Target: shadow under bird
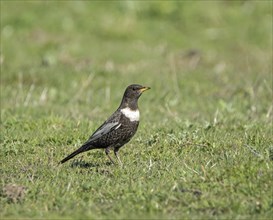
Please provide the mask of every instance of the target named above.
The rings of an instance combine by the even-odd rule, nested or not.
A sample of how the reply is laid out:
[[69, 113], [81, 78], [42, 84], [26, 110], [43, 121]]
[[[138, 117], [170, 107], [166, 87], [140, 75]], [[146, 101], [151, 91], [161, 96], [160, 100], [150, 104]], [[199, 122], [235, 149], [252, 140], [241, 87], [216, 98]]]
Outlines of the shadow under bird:
[[120, 105], [116, 111], [101, 125], [81, 147], [63, 159], [60, 163], [63, 163], [69, 160], [79, 154], [93, 149], [105, 149], [106, 154], [112, 163], [116, 164], [115, 163], [109, 154], [111, 149], [113, 149], [114, 153], [120, 164], [122, 164], [118, 154], [119, 149], [125, 144], [130, 141], [136, 132], [139, 124], [140, 113], [138, 107], [138, 100], [142, 93], [150, 88], [136, 84], [132, 84], [127, 87], [125, 91]]

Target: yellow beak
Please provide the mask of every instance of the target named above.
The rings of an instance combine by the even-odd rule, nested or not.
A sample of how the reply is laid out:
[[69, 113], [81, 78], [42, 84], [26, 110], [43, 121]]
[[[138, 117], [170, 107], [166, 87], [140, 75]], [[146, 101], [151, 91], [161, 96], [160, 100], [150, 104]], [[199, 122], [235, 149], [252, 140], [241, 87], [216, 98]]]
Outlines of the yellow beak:
[[144, 87], [140, 89], [140, 92], [143, 93], [145, 91], [150, 89], [150, 87]]

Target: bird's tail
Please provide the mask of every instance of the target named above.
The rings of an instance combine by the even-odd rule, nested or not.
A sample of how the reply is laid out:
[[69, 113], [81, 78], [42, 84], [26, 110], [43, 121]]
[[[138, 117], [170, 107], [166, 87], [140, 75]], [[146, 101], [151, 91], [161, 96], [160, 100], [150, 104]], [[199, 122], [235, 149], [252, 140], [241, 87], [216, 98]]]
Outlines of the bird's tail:
[[92, 149], [93, 148], [89, 146], [91, 145], [82, 145], [81, 147], [66, 157], [62, 160], [61, 159], [60, 163], [64, 163], [69, 160], [76, 156], [77, 155], [88, 150]]

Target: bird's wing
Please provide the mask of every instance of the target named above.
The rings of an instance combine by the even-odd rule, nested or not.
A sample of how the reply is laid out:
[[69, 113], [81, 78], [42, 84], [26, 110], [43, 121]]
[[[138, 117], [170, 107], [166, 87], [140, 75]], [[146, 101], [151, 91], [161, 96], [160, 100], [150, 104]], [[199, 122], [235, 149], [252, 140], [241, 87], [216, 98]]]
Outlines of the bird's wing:
[[120, 121], [119, 123], [120, 115], [121, 114], [117, 113], [116, 113], [114, 118], [113, 115], [106, 121], [96, 130], [85, 144], [90, 143], [96, 140], [106, 134], [116, 129], [121, 126]]
[[119, 126], [119, 122], [113, 122], [109, 123], [110, 122], [106, 123], [101, 127], [90, 137], [89, 141], [93, 141], [97, 139], [98, 138], [99, 138], [104, 135], [115, 129]]

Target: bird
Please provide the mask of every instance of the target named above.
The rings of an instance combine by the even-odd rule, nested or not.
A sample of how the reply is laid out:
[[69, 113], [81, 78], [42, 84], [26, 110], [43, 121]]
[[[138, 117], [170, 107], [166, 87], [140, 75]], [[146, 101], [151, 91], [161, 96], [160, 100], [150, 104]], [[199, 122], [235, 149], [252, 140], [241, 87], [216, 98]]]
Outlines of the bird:
[[122, 163], [119, 157], [118, 152], [121, 147], [130, 141], [135, 134], [138, 128], [139, 124], [140, 114], [138, 106], [138, 100], [141, 95], [145, 91], [151, 88], [137, 84], [132, 84], [127, 87], [125, 91], [121, 102], [119, 106], [115, 112], [97, 129], [81, 147], [73, 152], [62, 160], [59, 162], [62, 164], [71, 159], [77, 155], [84, 152], [95, 149], [104, 149], [107, 156], [112, 163], [115, 164], [114, 160], [109, 156], [110, 150], [113, 150], [116, 158], [121, 166]]

